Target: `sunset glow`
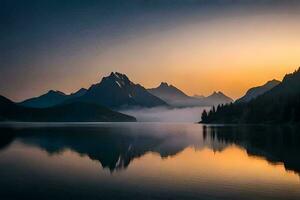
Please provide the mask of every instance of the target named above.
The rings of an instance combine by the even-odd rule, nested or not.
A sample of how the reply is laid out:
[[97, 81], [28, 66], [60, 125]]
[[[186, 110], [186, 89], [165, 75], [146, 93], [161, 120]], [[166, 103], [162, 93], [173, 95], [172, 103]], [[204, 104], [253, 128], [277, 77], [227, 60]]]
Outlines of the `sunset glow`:
[[[190, 95], [199, 94], [208, 95], [215, 91], [221, 91], [235, 99], [243, 95], [248, 88], [262, 84], [274, 78], [281, 80], [286, 73], [294, 71], [300, 64], [300, 45], [299, 4], [295, 2], [291, 4], [279, 3], [258, 3], [233, 4], [195, 3], [189, 2], [188, 6], [182, 7], [169, 4], [157, 4], [158, 9], [154, 9], [146, 3], [142, 3], [137, 7], [130, 4], [123, 6], [119, 6], [107, 13], [101, 10], [101, 5], [87, 6], [81, 5], [77, 12], [73, 12], [72, 5], [67, 5], [68, 13], [66, 19], [62, 9], [47, 8], [47, 4], [38, 6], [39, 11], [46, 12], [37, 19], [34, 14], [30, 13], [23, 19], [21, 15], [17, 15], [13, 26], [2, 33], [4, 44], [1, 48], [7, 52], [1, 56], [2, 61], [0, 90], [2, 94], [17, 101], [46, 92], [50, 89], [54, 89], [69, 93], [83, 87], [87, 88], [92, 84], [100, 81], [103, 76], [107, 75], [112, 71], [119, 71], [128, 75], [134, 82], [139, 83], [146, 87], [156, 87], [162, 81], [175, 85]], [[28, 24], [28, 29], [24, 29], [20, 32], [25, 20], [33, 20], [33, 24]], [[15, 10], [24, 11], [27, 7], [19, 7]], [[162, 12], [166, 7], [169, 12]]]

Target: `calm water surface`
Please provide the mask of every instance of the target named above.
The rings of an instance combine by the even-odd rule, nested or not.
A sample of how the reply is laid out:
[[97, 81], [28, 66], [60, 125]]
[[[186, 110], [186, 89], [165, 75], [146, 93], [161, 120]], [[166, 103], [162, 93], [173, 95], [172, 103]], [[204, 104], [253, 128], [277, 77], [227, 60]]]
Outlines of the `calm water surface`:
[[247, 199], [285, 199], [300, 199], [300, 133], [298, 128], [290, 127], [246, 126], [242, 127], [232, 126], [225, 127], [219, 126], [212, 127], [195, 124], [181, 123], [93, 123], [89, 124], [1, 124], [0, 133], [0, 199], [209, 199]]

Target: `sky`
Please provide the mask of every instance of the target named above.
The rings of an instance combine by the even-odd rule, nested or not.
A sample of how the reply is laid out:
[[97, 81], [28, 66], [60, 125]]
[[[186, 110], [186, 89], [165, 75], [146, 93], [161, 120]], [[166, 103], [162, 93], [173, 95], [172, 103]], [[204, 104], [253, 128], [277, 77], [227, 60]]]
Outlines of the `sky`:
[[15, 101], [21, 101], [27, 98], [40, 95], [51, 89], [69, 93], [73, 92], [83, 87], [87, 88], [92, 84], [100, 81], [102, 77], [113, 71], [124, 73], [135, 83], [139, 83], [148, 88], [156, 87], [162, 82], [167, 82], [177, 87], [190, 95], [208, 95], [215, 91], [221, 91], [235, 99], [241, 96], [251, 87], [263, 84], [273, 78], [281, 80], [286, 73], [292, 72], [300, 66], [300, 2], [295, 0], [191, 0], [106, 0], [0, 0], [0, 94], [5, 96]]

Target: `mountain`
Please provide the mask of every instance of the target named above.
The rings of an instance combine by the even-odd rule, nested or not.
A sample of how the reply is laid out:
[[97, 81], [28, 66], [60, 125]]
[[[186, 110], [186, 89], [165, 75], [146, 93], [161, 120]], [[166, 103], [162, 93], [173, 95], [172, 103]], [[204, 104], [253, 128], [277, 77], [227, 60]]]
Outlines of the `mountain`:
[[146, 89], [142, 86], [134, 83], [124, 74], [116, 72], [112, 72], [109, 76], [105, 77], [98, 83], [93, 85], [88, 89], [83, 88], [69, 95], [63, 93], [63, 92], [51, 90], [49, 92], [38, 97], [32, 98], [19, 103], [20, 105], [33, 108], [45, 108], [63, 104], [67, 104], [73, 102], [84, 102], [116, 109], [130, 107], [146, 107], [167, 106], [169, 105], [177, 107], [207, 106], [226, 104], [233, 101], [233, 100], [220, 92], [215, 92], [211, 95], [207, 97], [193, 97], [189, 96], [174, 86], [163, 82], [156, 88]]
[[[87, 90], [85, 94], [77, 98], [72, 99], [71, 102], [77, 101], [78, 102], [87, 102], [95, 104], [101, 105], [112, 108], [117, 108], [130, 106], [143, 107], [168, 106], [166, 105], [168, 104], [161, 99], [155, 96], [148, 92], [145, 88], [138, 84], [135, 84], [129, 80], [129, 78], [125, 74], [117, 73], [119, 72], [114, 73], [112, 72], [109, 76], [102, 78], [101, 82], [93, 85]], [[70, 102], [69, 100], [65, 102]]]
[[196, 96], [192, 97], [187, 95], [183, 92], [174, 86], [172, 85], [168, 85], [167, 83], [163, 82], [156, 88], [154, 88], [148, 89], [149, 92], [165, 101], [170, 105], [178, 107], [202, 106], [210, 106], [229, 103], [233, 101], [230, 97], [228, 97], [221, 92], [215, 92], [211, 95], [207, 97], [201, 96]]
[[115, 121], [136, 121], [136, 118], [120, 113], [116, 112], [104, 107], [87, 103], [81, 102], [75, 102], [67, 104], [59, 105], [47, 108], [31, 108], [22, 106], [17, 104], [2, 96], [0, 96], [0, 121], [12, 121], [35, 122], [92, 122]]
[[164, 82], [163, 82], [156, 88], [152, 88], [148, 89], [149, 92], [154, 95], [165, 101], [170, 105], [175, 106], [180, 106], [197, 104], [198, 103], [194, 103], [195, 99], [187, 95], [183, 92], [177, 88], [172, 85], [168, 85], [168, 83]]
[[233, 99], [227, 96], [223, 93], [219, 91], [220, 92], [214, 92], [210, 95], [204, 98], [203, 101], [207, 102], [207, 104], [210, 103], [208, 104], [214, 105], [227, 104], [233, 102]]
[[235, 101], [238, 102], [248, 102], [253, 99], [261, 95], [270, 90], [279, 84], [280, 84], [280, 81], [274, 79], [274, 80], [269, 81], [263, 85], [262, 86], [254, 87], [248, 90], [244, 96], [237, 100]]
[[281, 83], [274, 87], [270, 90], [250, 101], [245, 103], [238, 102], [228, 105], [218, 107], [216, 111], [203, 112], [202, 117], [202, 122], [207, 123], [300, 123], [300, 68], [292, 74], [287, 74], [284, 78]]
[[79, 97], [85, 94], [87, 90], [88, 89], [82, 88], [81, 89], [74, 93], [72, 93], [68, 96], [71, 98]]
[[181, 99], [183, 100], [190, 97], [180, 90], [172, 85], [168, 85], [166, 82], [162, 82], [157, 88], [154, 88], [148, 89], [149, 92], [154, 95], [157, 96], [166, 101], [171, 101], [174, 99]]
[[20, 103], [20, 105], [28, 107], [37, 108], [44, 108], [54, 106], [60, 104], [65, 101], [70, 99], [79, 97], [83, 95], [84, 95], [87, 90], [83, 88], [82, 88], [76, 92], [69, 95], [66, 94], [62, 92], [58, 91], [51, 90], [45, 94], [41, 95], [41, 96], [28, 99]]
[[20, 103], [20, 105], [22, 105], [28, 107], [38, 108], [49, 107], [59, 104], [66, 100], [68, 96], [62, 92], [58, 91], [51, 90], [45, 94], [41, 95], [41, 96], [28, 99]]

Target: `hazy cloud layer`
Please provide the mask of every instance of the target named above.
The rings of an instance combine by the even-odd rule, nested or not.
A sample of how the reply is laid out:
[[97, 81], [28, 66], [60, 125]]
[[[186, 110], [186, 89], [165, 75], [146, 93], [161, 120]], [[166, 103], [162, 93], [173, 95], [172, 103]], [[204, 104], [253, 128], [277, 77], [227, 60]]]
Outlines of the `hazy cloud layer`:
[[182, 108], [178, 108], [170, 109], [162, 107], [158, 108], [151, 108], [139, 109], [121, 110], [122, 113], [128, 114], [136, 117], [139, 122], [197, 122], [201, 120], [201, 115], [204, 109], [210, 109], [207, 107], [200, 107]]

